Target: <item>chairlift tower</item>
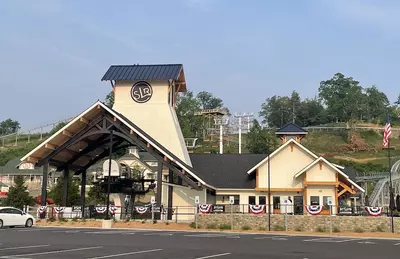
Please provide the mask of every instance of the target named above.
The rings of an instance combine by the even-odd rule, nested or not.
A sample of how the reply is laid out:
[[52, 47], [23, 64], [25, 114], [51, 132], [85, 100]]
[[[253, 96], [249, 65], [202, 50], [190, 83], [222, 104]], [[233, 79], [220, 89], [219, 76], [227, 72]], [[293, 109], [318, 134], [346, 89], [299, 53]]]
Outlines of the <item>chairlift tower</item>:
[[224, 118], [222, 117], [218, 119], [215, 119], [215, 125], [218, 125], [220, 130], [219, 141], [220, 154], [223, 154], [223, 128], [229, 124], [229, 118]]
[[220, 120], [225, 116], [228, 114], [227, 110], [223, 108], [217, 108], [213, 109], [207, 109], [199, 111], [194, 113], [195, 116], [202, 116], [203, 120], [203, 138], [214, 133], [219, 129], [215, 127], [215, 122], [216, 120]]
[[253, 113], [235, 113], [234, 117], [237, 119], [238, 119], [238, 125], [239, 143], [239, 154], [241, 154], [242, 150], [241, 151], [242, 145], [242, 137], [241, 139], [243, 123], [246, 123], [247, 125], [247, 133], [250, 131], [251, 123], [253, 117]]

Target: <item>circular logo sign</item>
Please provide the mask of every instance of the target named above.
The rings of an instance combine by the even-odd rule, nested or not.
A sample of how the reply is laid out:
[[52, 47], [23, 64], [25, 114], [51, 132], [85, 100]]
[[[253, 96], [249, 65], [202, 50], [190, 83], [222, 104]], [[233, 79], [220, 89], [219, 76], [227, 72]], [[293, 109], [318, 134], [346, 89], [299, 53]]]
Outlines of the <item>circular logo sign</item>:
[[134, 84], [131, 89], [131, 96], [134, 101], [138, 103], [145, 103], [151, 99], [153, 92], [152, 88], [150, 84], [144, 81], [141, 81]]

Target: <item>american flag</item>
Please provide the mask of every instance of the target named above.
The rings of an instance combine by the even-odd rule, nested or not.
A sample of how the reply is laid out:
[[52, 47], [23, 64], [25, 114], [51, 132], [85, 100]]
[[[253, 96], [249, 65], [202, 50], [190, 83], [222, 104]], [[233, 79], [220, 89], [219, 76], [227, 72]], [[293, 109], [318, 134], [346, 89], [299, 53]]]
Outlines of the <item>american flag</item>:
[[388, 117], [387, 120], [384, 130], [383, 145], [384, 147], [388, 147], [389, 142], [389, 138], [390, 138], [392, 133], [391, 132], [391, 127], [390, 122]]

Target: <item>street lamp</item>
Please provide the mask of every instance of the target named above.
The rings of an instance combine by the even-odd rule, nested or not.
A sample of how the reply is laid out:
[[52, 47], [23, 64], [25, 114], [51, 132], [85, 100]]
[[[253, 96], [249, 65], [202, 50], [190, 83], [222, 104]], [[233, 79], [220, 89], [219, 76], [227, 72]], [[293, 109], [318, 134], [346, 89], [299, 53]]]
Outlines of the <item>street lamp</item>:
[[110, 130], [110, 134], [109, 159], [109, 165], [108, 180], [107, 197], [107, 205], [106, 218], [104, 219], [109, 220], [110, 218], [110, 213], [109, 209], [110, 205], [110, 200], [111, 182], [111, 169], [112, 159], [112, 155], [113, 149], [112, 151], [113, 141], [113, 130]]

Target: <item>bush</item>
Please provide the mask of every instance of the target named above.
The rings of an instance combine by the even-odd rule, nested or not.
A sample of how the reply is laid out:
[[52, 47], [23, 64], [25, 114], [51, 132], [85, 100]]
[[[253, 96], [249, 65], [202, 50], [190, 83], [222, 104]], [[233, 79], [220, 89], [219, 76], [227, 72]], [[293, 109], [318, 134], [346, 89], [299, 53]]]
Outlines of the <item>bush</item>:
[[212, 224], [207, 224], [207, 229], [217, 229], [217, 225], [214, 223], [210, 223]]
[[242, 227], [242, 230], [251, 230], [251, 227], [246, 225]]
[[86, 218], [81, 218], [81, 222], [86, 222]]
[[285, 231], [285, 226], [279, 225], [275, 225], [271, 228], [275, 231]]
[[326, 229], [323, 227], [322, 226], [318, 226], [316, 229], [317, 232], [326, 232]]
[[300, 225], [295, 227], [295, 231], [300, 232], [304, 231], [304, 230], [303, 226]]
[[230, 230], [231, 229], [231, 225], [229, 224], [220, 224], [219, 229], [222, 230]]
[[191, 222], [189, 226], [189, 227], [194, 228], [196, 228], [196, 223], [195, 222]]
[[378, 225], [375, 230], [375, 231], [380, 232], [385, 232], [386, 230], [384, 229], [386, 229], [384, 225], [380, 224], [382, 225]]
[[67, 222], [67, 219], [66, 219], [62, 217], [58, 218], [58, 221], [61, 222]]
[[354, 230], [354, 232], [358, 233], [362, 233], [365, 231], [360, 227], [355, 227]]
[[258, 230], [261, 231], [267, 231], [267, 228], [265, 227], [259, 227]]
[[340, 232], [340, 228], [336, 226], [334, 226], [332, 230], [334, 233], [339, 233]]
[[57, 220], [53, 217], [51, 217], [47, 219], [47, 222], [54, 222]]
[[78, 220], [78, 219], [79, 218], [75, 217], [70, 221], [75, 222], [79, 221]]

